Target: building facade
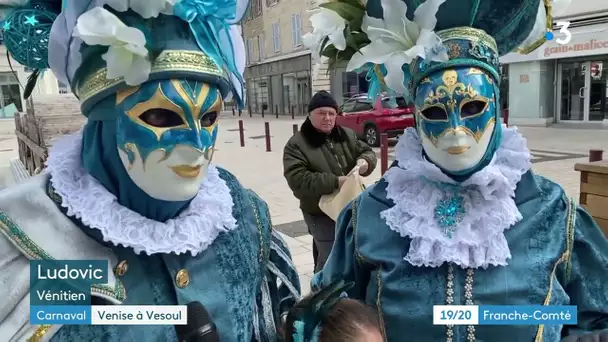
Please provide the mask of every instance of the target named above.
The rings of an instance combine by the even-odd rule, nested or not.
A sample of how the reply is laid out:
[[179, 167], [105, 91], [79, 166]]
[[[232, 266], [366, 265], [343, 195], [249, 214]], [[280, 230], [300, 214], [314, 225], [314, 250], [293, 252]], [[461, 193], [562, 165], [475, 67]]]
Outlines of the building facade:
[[[563, 16], [554, 19], [554, 30], [555, 38], [528, 55], [510, 54], [501, 58], [506, 75], [509, 116], [509, 123], [521, 125], [534, 125], [545, 126], [555, 123], [566, 123], [608, 127], [608, 3], [604, 0], [580, 0], [570, 6]], [[561, 45], [557, 40], [566, 38], [567, 34], [559, 32], [560, 26], [557, 22], [569, 22], [570, 42]]]
[[310, 50], [305, 48], [302, 43], [302, 35], [311, 31], [309, 19], [311, 14], [309, 10], [315, 6], [315, 2], [310, 0], [250, 0], [250, 7], [242, 25], [243, 36], [247, 55], [247, 63], [245, 71], [247, 102], [246, 107], [253, 113], [278, 113], [282, 115], [301, 114], [306, 113], [306, 108], [313, 92], [322, 89], [329, 90], [329, 81], [312, 75], [312, 65], [317, 62], [311, 55]]
[[[2, 31], [0, 32], [0, 61], [0, 119], [14, 117], [16, 112], [21, 112], [25, 110], [25, 104], [23, 96], [23, 87], [25, 87], [28, 78], [32, 71], [16, 62], [15, 60], [6, 58], [7, 54], [6, 48], [3, 43]], [[60, 85], [53, 73], [47, 70], [38, 81], [36, 86], [32, 93], [34, 97], [37, 94], [57, 94], [60, 90]]]

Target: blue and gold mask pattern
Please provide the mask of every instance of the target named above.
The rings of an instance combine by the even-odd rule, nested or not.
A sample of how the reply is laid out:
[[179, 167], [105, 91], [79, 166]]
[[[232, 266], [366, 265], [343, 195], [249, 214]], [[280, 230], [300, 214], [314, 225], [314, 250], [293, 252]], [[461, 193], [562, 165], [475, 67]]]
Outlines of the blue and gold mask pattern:
[[494, 136], [494, 131], [498, 117], [498, 111], [496, 101], [496, 88], [492, 78], [478, 68], [472, 67], [459, 67], [436, 72], [423, 79], [416, 91], [416, 120], [426, 154], [432, 161], [443, 169], [454, 174], [460, 174], [465, 173], [478, 166], [486, 154]]
[[151, 196], [160, 199], [170, 201], [184, 200], [196, 194], [202, 178], [211, 159], [218, 131], [218, 118], [222, 105], [221, 95], [218, 89], [205, 83], [185, 80], [163, 80], [148, 82], [139, 87], [122, 88], [116, 95], [116, 104], [118, 113], [117, 124], [117, 147], [125, 168], [134, 182]]

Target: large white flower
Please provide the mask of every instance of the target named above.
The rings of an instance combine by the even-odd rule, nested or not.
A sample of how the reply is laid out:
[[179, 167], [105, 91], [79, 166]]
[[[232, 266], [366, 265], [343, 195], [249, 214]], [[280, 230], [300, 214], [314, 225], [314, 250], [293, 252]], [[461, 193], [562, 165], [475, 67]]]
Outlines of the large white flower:
[[123, 77], [126, 83], [131, 86], [141, 84], [147, 80], [151, 69], [151, 64], [148, 58], [148, 52], [145, 46], [146, 42], [145, 35], [140, 30], [125, 25], [118, 17], [101, 7], [96, 7], [91, 10], [83, 14], [78, 18], [76, 26], [74, 30], [73, 36], [81, 38], [87, 45], [100, 45], [109, 46], [108, 51], [101, 57], [106, 61], [107, 67], [107, 75], [108, 79]]
[[173, 7], [178, 0], [107, 0], [104, 2], [117, 11], [122, 12], [126, 11], [130, 8], [142, 17], [146, 19], [156, 17], [160, 14], [172, 14]]
[[433, 31], [437, 22], [436, 15], [440, 5], [446, 0], [427, 0], [416, 9], [413, 22], [406, 18], [407, 5], [401, 0], [381, 0], [384, 19], [373, 18], [366, 15], [363, 20], [362, 30], [367, 34], [371, 42], [352, 57], [347, 66], [347, 71], [354, 71], [367, 63], [382, 64], [386, 67], [387, 73], [385, 80], [386, 85], [397, 93], [405, 94], [407, 91], [404, 85], [404, 74], [402, 70], [402, 65], [411, 63], [414, 58], [419, 57], [434, 61], [445, 61], [449, 59], [446, 50], [441, 48], [441, 40]]
[[313, 32], [303, 35], [302, 40], [304, 46], [311, 49], [315, 55], [319, 56], [321, 52], [320, 49], [323, 41], [327, 36], [330, 44], [334, 45], [335, 48], [342, 51], [346, 48], [346, 39], [344, 35], [344, 30], [346, 26], [346, 21], [334, 11], [322, 7], [315, 10], [313, 15], [309, 19], [313, 28]]

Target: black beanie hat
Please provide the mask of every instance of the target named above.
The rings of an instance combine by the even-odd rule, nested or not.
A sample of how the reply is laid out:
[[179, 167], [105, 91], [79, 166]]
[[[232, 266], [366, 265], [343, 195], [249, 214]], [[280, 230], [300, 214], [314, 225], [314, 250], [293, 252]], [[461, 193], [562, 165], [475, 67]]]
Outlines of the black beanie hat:
[[308, 111], [309, 113], [318, 108], [325, 107], [329, 107], [333, 108], [337, 111], [339, 110], [339, 106], [333, 97], [329, 92], [323, 90], [316, 93], [311, 99], [308, 106]]

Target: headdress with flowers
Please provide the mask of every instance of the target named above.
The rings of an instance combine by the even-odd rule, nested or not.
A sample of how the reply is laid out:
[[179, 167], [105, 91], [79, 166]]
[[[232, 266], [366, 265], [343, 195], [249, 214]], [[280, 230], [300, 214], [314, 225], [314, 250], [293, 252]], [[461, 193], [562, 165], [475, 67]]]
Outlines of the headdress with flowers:
[[[197, 80], [216, 85], [225, 99], [234, 97], [238, 105], [243, 105], [243, 75], [245, 63], [244, 46], [238, 25], [244, 14], [248, 4], [247, 0], [34, 0], [27, 2], [14, 0], [16, 7], [6, 18], [4, 23], [5, 39], [16, 43], [6, 45], [13, 58], [23, 65], [41, 70], [49, 67], [61, 82], [69, 85], [80, 101], [84, 113], [100, 100], [124, 86], [136, 86], [153, 79], [182, 78]], [[28, 83], [33, 85], [36, 77], [32, 77]], [[22, 49], [19, 45], [27, 45], [28, 49]], [[30, 28], [24, 21], [28, 17]]]
[[303, 41], [313, 52], [329, 60], [330, 69], [343, 62], [347, 64], [346, 71], [359, 71], [367, 69], [370, 82], [370, 97], [387, 88], [406, 96], [410, 95], [422, 79], [437, 70], [459, 66], [476, 66], [487, 72], [499, 84], [500, 72], [499, 56], [512, 52], [529, 53], [544, 43], [546, 32], [552, 29], [552, 15], [568, 6], [569, 0], [425, 0], [331, 0], [320, 4], [310, 19], [314, 31], [305, 35]]

